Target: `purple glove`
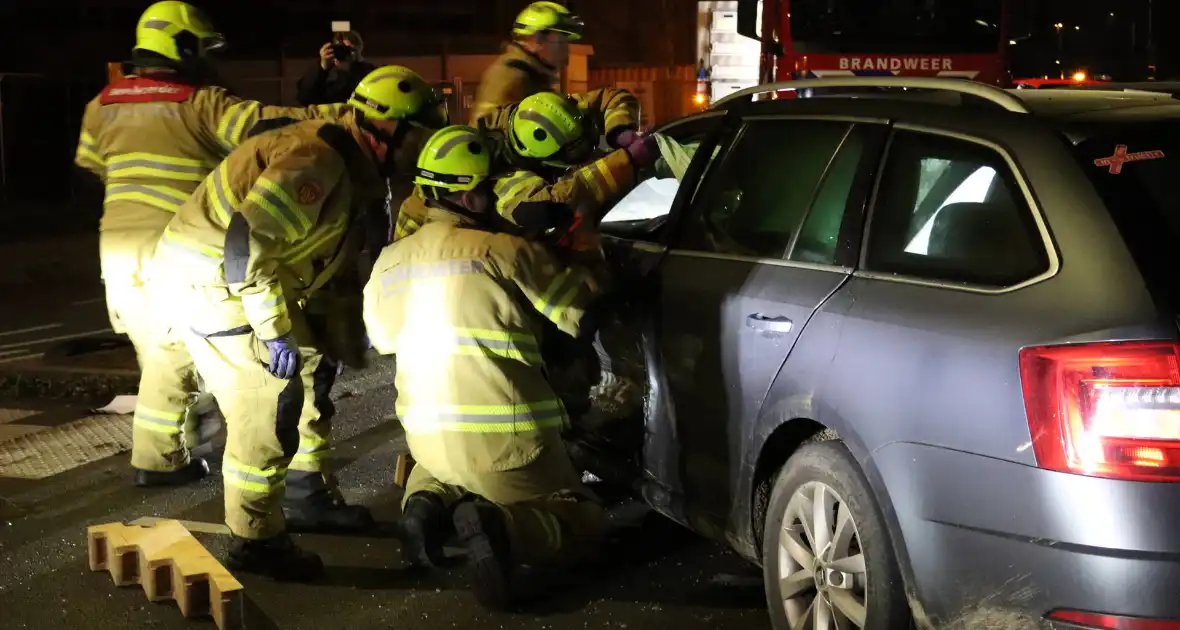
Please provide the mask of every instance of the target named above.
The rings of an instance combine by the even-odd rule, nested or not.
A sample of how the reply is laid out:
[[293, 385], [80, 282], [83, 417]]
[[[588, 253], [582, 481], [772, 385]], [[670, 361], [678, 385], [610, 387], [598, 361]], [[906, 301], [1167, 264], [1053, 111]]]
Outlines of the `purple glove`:
[[618, 149], [623, 149], [627, 148], [640, 139], [640, 135], [633, 129], [626, 128], [611, 134], [608, 138], [608, 144], [611, 148]]
[[292, 379], [298, 374], [300, 366], [300, 356], [298, 348], [294, 340], [287, 335], [273, 340], [263, 340], [270, 354], [270, 360], [268, 368], [270, 373], [277, 378], [288, 380]]
[[654, 136], [649, 135], [640, 138], [625, 149], [630, 157], [634, 166], [638, 169], [644, 169], [652, 166], [660, 156], [659, 148]]

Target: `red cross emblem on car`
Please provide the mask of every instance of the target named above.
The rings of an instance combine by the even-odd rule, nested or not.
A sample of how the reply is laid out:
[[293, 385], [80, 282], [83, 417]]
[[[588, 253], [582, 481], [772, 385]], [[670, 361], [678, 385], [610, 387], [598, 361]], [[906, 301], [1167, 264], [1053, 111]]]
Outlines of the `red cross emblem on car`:
[[1109, 167], [1110, 174], [1120, 174], [1125, 163], [1130, 162], [1154, 159], [1165, 158], [1164, 152], [1160, 150], [1155, 150], [1132, 153], [1129, 153], [1127, 145], [1120, 144], [1116, 146], [1113, 156], [1111, 156], [1094, 160], [1095, 166], [1104, 167]]

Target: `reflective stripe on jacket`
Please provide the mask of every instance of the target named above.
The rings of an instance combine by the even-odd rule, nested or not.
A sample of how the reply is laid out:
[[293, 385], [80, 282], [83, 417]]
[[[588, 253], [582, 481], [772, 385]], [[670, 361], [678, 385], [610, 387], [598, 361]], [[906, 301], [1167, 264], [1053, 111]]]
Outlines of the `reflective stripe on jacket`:
[[158, 74], [142, 77], [132, 76], [110, 86], [86, 105], [74, 162], [98, 175], [107, 184], [101, 229], [160, 230], [206, 176], [226, 155], [243, 141], [252, 127], [261, 120], [277, 118], [303, 119], [339, 117], [342, 106], [320, 106], [308, 108], [273, 107], [235, 97], [221, 87], [187, 85], [172, 75]]
[[352, 228], [362, 222], [353, 220], [365, 204], [384, 202], [386, 186], [353, 115], [346, 112], [338, 124], [325, 121], [303, 121], [249, 139], [223, 161], [180, 208], [160, 239], [152, 271], [181, 286], [223, 287], [240, 302], [241, 309], [212, 316], [193, 315], [192, 328], [203, 333], [219, 332], [249, 325], [261, 339], [272, 339], [290, 332], [292, 325], [289, 309], [327, 282], [360, 246], [361, 234]]
[[545, 376], [540, 353], [540, 337], [548, 321], [565, 334], [578, 335], [585, 310], [601, 291], [588, 269], [562, 264], [544, 245], [514, 236], [475, 229], [466, 218], [434, 208], [422, 229], [384, 249], [365, 289], [364, 319], [373, 345], [380, 353], [398, 355], [397, 409], [415, 459], [437, 476], [451, 471], [476, 472], [511, 470], [531, 463], [567, 421], [565, 411]]

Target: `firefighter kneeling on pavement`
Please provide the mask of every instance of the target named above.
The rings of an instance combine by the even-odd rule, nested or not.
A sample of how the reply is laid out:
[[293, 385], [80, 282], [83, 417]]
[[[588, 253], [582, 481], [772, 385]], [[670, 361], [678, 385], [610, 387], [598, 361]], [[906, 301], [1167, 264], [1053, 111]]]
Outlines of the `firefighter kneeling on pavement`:
[[227, 567], [287, 580], [312, 579], [323, 570], [319, 557], [295, 547], [286, 533], [298, 521], [300, 529], [349, 531], [367, 528], [373, 521], [365, 507], [345, 505], [327, 468], [330, 428], [324, 389], [316, 381], [331, 373], [303, 306], [341, 270], [351, 265], [362, 240], [360, 211], [384, 201], [387, 176], [410, 175], [422, 141], [445, 122], [445, 105], [431, 87], [409, 69], [393, 66], [378, 69], [361, 81], [339, 122], [303, 121], [256, 135], [232, 153], [180, 208], [160, 241], [152, 268], [173, 290], [169, 301], [180, 315], [186, 343], [198, 370], [226, 417], [228, 436], [223, 467], [226, 521], [234, 537]]
[[365, 290], [365, 323], [374, 347], [383, 354], [397, 354], [397, 410], [416, 464], [410, 475], [403, 504], [404, 548], [410, 562], [430, 566], [440, 558], [448, 511], [460, 540], [471, 550], [477, 600], [489, 608], [502, 609], [511, 606], [513, 570], [519, 565], [549, 565], [595, 558], [600, 545], [604, 522], [602, 508], [566, 455], [561, 433], [570, 423], [562, 403], [547, 380], [540, 350], [541, 336], [547, 327], [561, 335], [587, 337], [602, 286], [589, 267], [564, 264], [544, 242], [497, 216], [490, 178], [491, 148], [474, 128], [454, 125], [433, 135], [419, 158], [418, 184], [427, 198], [431, 211], [423, 228], [383, 250]]

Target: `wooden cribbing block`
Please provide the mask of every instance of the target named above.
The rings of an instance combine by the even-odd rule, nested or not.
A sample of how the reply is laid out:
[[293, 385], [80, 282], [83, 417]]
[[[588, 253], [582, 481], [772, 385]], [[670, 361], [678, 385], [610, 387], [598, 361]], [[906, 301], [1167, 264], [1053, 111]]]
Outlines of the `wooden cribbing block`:
[[416, 462], [409, 453], [403, 453], [398, 455], [395, 472], [394, 483], [403, 488], [406, 488], [409, 475]]
[[87, 531], [89, 563], [91, 571], [108, 571], [117, 586], [140, 584], [150, 601], [175, 600], [184, 618], [211, 615], [220, 630], [243, 628], [244, 604], [243, 587], [191, 534], [182, 524], [175, 520], [165, 520], [148, 527], [129, 526], [119, 523], [90, 526]]

